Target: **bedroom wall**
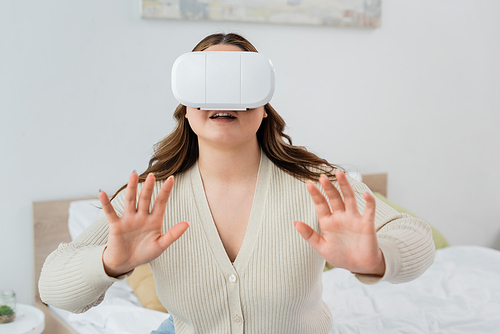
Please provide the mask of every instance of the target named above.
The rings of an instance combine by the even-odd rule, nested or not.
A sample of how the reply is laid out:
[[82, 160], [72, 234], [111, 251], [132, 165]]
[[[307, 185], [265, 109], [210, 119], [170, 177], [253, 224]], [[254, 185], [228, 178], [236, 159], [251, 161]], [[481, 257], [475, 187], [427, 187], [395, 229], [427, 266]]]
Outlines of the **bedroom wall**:
[[133, 169], [142, 170], [146, 167], [152, 145], [173, 129], [172, 112], [176, 104], [170, 91], [169, 77], [171, 64], [180, 53], [187, 52], [204, 36], [219, 31], [242, 33], [275, 62], [277, 77], [277, 89], [272, 103], [285, 119], [295, 144], [304, 145], [335, 163], [354, 166], [363, 173], [389, 172], [388, 196], [437, 227], [453, 245], [476, 245], [500, 248], [500, 222], [497, 212], [500, 195], [500, 137], [498, 129], [500, 122], [500, 22], [497, 18], [500, 2], [493, 0], [436, 1], [383, 0], [382, 28], [366, 30], [274, 25], [148, 20], [140, 19], [138, 1], [27, 1], [0, 1], [0, 170], [4, 178], [0, 193], [0, 289], [15, 289], [20, 302], [33, 303], [33, 236], [31, 203], [35, 201], [92, 196], [101, 188], [111, 193], [124, 183]]

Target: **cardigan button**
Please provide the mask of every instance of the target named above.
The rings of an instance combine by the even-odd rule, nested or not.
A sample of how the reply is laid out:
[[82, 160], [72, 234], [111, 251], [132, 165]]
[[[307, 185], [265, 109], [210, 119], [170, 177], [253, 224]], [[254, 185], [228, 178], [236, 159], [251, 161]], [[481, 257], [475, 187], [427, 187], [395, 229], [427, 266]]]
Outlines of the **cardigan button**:
[[235, 274], [231, 274], [230, 276], [229, 274], [229, 280], [231, 283], [235, 283], [237, 280], [237, 276]]

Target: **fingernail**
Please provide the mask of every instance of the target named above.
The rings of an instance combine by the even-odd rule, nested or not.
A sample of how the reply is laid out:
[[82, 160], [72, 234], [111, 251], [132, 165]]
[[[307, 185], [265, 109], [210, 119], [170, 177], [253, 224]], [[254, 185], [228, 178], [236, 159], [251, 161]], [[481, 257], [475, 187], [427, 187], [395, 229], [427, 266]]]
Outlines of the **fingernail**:
[[99, 189], [99, 193], [103, 192], [101, 191], [103, 190]]
[[132, 173], [136, 173], [138, 172], [134, 169]]
[[322, 173], [321, 175], [320, 173], [320, 177], [321, 177], [325, 176], [326, 178], [326, 175]]
[[154, 173], [151, 172], [147, 175], [150, 176], [154, 176]]

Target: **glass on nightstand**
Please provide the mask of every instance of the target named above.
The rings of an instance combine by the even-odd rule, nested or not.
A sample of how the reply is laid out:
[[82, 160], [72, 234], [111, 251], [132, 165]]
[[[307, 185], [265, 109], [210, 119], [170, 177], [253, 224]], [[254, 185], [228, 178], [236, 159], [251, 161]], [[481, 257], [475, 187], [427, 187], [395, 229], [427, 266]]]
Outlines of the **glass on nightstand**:
[[0, 292], [0, 323], [9, 323], [15, 320], [16, 313], [16, 298], [14, 290], [5, 290]]

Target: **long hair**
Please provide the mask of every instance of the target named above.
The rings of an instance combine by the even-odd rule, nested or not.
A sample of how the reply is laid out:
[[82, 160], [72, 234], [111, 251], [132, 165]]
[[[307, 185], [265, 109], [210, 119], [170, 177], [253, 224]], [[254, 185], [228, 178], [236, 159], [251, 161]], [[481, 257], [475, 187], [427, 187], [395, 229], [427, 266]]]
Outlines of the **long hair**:
[[[303, 147], [293, 145], [290, 137], [284, 133], [285, 122], [269, 103], [265, 105], [265, 110], [268, 116], [263, 119], [257, 134], [258, 143], [263, 151], [274, 164], [284, 171], [300, 180], [318, 180], [321, 174], [325, 174], [331, 179], [335, 179], [334, 170], [340, 168], [308, 151]], [[175, 110], [173, 115], [177, 122], [175, 129], [166, 137], [154, 146], [154, 153], [146, 170], [139, 175], [139, 182], [144, 182], [149, 173], [154, 173], [156, 180], [163, 180], [173, 175], [187, 171], [197, 161], [199, 152], [197, 135], [192, 130], [186, 118], [186, 106], [179, 104]], [[203, 51], [214, 45], [223, 44], [236, 46], [247, 52], [258, 52], [250, 42], [238, 34], [230, 33], [228, 34], [215, 34], [208, 36], [198, 43], [192, 51]], [[113, 198], [128, 185], [124, 185], [114, 194]]]

